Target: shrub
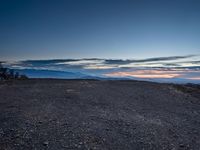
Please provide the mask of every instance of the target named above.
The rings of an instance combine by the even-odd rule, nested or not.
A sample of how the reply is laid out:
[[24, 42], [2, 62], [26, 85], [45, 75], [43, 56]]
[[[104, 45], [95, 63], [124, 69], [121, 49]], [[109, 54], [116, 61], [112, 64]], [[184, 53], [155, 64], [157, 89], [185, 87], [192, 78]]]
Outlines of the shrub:
[[2, 62], [0, 62], [0, 80], [4, 80], [17, 79], [24, 79], [22, 80], [29, 78], [27, 76], [23, 75], [20, 76], [18, 72], [14, 72], [14, 70], [12, 69], [4, 68], [2, 64]]
[[20, 78], [21, 80], [25, 80], [29, 78], [25, 75], [21, 75]]

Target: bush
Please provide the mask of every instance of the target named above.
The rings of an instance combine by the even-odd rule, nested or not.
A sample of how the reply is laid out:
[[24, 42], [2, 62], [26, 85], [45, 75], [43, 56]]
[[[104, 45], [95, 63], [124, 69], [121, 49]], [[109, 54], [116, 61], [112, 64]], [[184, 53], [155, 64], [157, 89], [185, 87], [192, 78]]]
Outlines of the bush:
[[25, 80], [29, 78], [25, 75], [21, 75], [20, 78], [21, 80]]
[[22, 80], [29, 78], [27, 76], [23, 75], [20, 76], [18, 72], [14, 72], [14, 70], [12, 69], [4, 68], [2, 64], [2, 62], [0, 62], [0, 80], [4, 80], [17, 79], [24, 79]]
[[19, 73], [17, 71], [14, 76], [15, 79], [18, 79], [19, 77]]

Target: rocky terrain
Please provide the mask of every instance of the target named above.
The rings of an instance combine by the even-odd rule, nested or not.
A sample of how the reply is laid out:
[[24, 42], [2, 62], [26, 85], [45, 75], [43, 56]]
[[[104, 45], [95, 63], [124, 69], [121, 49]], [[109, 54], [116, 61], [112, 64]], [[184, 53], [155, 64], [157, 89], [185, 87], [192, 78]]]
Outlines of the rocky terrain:
[[87, 80], [64, 80], [42, 79], [29, 79], [31, 80], [11, 81], [0, 81], [0, 150], [62, 150], [66, 149], [115, 150], [200, 150], [200, 87], [196, 85], [186, 85], [164, 84], [134, 81], [109, 81]]

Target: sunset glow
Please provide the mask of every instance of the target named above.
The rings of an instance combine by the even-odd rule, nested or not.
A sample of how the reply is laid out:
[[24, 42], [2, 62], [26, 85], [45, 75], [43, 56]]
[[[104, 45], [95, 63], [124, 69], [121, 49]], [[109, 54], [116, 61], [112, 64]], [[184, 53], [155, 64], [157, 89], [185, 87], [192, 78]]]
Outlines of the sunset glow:
[[105, 74], [106, 76], [121, 77], [129, 77], [144, 78], [171, 78], [180, 77], [180, 74], [174, 71], [166, 71], [150, 70], [135, 70], [137, 71], [127, 72], [114, 72], [106, 74]]
[[194, 77], [188, 78], [186, 79], [195, 80], [200, 80], [200, 75], [199, 77]]

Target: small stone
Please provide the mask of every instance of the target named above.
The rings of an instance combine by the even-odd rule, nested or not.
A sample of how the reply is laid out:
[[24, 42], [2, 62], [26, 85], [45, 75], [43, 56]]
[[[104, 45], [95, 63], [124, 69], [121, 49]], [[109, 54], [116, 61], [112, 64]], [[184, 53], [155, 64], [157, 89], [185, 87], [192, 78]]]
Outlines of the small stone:
[[179, 147], [185, 147], [184, 144], [180, 144]]
[[3, 135], [4, 133], [3, 129], [1, 127], [0, 129], [0, 135]]
[[45, 146], [48, 146], [50, 144], [48, 143], [50, 142], [47, 141], [43, 142], [44, 147]]
[[14, 137], [19, 138], [20, 136], [20, 134], [16, 134], [16, 136]]
[[106, 128], [106, 131], [110, 131], [110, 129], [108, 128]]

